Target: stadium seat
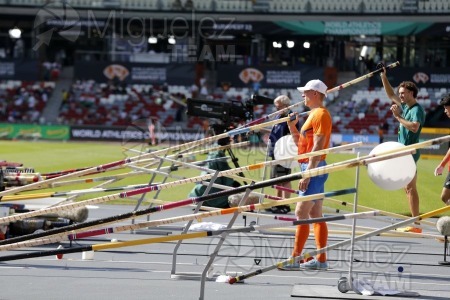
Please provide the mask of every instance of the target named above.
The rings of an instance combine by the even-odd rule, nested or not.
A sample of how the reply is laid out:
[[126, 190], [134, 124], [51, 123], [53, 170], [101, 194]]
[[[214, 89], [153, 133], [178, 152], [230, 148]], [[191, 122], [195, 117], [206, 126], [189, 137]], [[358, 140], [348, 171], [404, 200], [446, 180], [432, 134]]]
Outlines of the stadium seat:
[[211, 11], [212, 9], [212, 0], [198, 0], [194, 2], [194, 7], [196, 10], [203, 11]]
[[17, 122], [26, 123], [41, 123], [41, 118], [42, 112], [46, 105], [46, 102], [50, 97], [54, 89], [54, 83], [50, 84], [43, 82], [31, 82], [16, 80], [9, 80], [0, 82], [0, 122], [9, 122], [13, 123]]

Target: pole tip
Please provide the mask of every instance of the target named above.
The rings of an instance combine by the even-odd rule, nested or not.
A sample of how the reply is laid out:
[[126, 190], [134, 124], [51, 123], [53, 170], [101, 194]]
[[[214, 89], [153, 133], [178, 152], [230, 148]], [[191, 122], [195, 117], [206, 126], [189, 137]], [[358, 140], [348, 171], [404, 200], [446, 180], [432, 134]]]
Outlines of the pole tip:
[[229, 284], [233, 284], [237, 282], [237, 281], [236, 277], [230, 277], [229, 280]]
[[[61, 253], [57, 254], [56, 253], [56, 257], [59, 261], [60, 260], [63, 258], [63, 254]], [[57, 249], [62, 249], [65, 248], [61, 245], [59, 245]]]

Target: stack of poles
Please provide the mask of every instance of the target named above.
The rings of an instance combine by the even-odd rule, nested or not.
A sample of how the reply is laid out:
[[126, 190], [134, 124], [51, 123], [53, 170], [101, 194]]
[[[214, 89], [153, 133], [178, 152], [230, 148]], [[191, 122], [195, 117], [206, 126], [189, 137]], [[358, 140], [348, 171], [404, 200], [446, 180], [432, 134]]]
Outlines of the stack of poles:
[[[62, 236], [61, 240], [65, 240], [65, 236], [67, 235], [67, 240], [73, 240], [88, 237], [129, 230], [151, 227], [184, 221], [195, 220], [201, 221], [204, 218], [232, 213], [236, 210], [235, 208], [231, 209], [219, 210], [217, 208], [205, 207], [211, 211], [207, 213], [201, 214], [194, 213], [190, 215], [155, 221], [142, 222], [128, 226], [119, 227], [123, 229], [105, 228], [97, 230], [87, 231], [84, 230], [95, 228], [99, 226], [92, 226], [86, 227], [76, 230], [68, 230], [67, 227], [62, 230], [46, 231], [45, 234], [39, 233], [35, 233], [12, 240], [5, 249], [0, 246], [0, 251], [13, 249], [28, 246], [35, 246], [39, 244], [35, 242], [31, 244], [21, 244], [20, 240], [27, 241], [41, 237], [50, 237]], [[345, 189], [332, 192], [323, 193], [315, 196], [337, 196], [357, 192], [353, 189]], [[280, 203], [290, 204], [300, 201], [307, 201], [312, 197], [296, 197], [298, 198], [286, 199], [290, 201]], [[269, 202], [256, 207], [259, 208], [266, 208], [282, 204], [271, 202]], [[269, 199], [277, 198], [276, 200], [285, 201], [282, 199], [265, 194], [263, 196]], [[226, 186], [215, 184], [214, 187], [228, 189], [232, 189]], [[246, 208], [238, 209], [241, 212], [246, 211]], [[55, 238], [50, 242], [57, 242]], [[47, 244], [47, 242], [42, 242], [41, 244]], [[100, 226], [105, 226], [103, 222]], [[78, 235], [77, 232], [83, 232]], [[291, 221], [296, 221], [292, 219]], [[67, 234], [70, 231], [70, 234]]]
[[[378, 154], [373, 157], [368, 158], [366, 157], [358, 158], [349, 163], [344, 163], [339, 166], [332, 165], [320, 168], [313, 169], [307, 172], [285, 176], [252, 185], [241, 187], [234, 190], [223, 191], [200, 197], [190, 200], [195, 200], [195, 202], [207, 201], [218, 196], [230, 195], [250, 189], [250, 190], [262, 187], [269, 186], [274, 182], [280, 182], [284, 181], [288, 178], [293, 180], [298, 179], [312, 177], [318, 174], [323, 174], [367, 164], [412, 154], [414, 150], [403, 151], [393, 150], [391, 154]], [[30, 253], [25, 256], [20, 255], [16, 256], [5, 256], [0, 259], [3, 261], [30, 257], [43, 256], [93, 250], [96, 251], [113, 248], [132, 246], [150, 243], [157, 241], [167, 241], [163, 238], [159, 239], [144, 239], [144, 240], [110, 244], [98, 246], [87, 246], [88, 248], [83, 247], [75, 249], [59, 249], [52, 251], [44, 252], [44, 254], [34, 253]], [[434, 212], [410, 219], [387, 227], [389, 230], [420, 219], [434, 215], [443, 211], [439, 210]], [[248, 210], [253, 210], [257, 208], [270, 206], [270, 204], [254, 204], [246, 206]], [[284, 205], [291, 201], [295, 202], [294, 199], [279, 200], [272, 204]], [[191, 235], [193, 237], [199, 237], [210, 236], [211, 232], [207, 233], [199, 233]], [[221, 210], [221, 213], [238, 211], [240, 208], [227, 209]], [[245, 277], [235, 277], [230, 283], [243, 279]], [[154, 211], [158, 211], [157, 207], [147, 209], [147, 212]], [[282, 263], [294, 263], [293, 258]], [[317, 250], [315, 254], [322, 253], [324, 248]], [[177, 207], [176, 203], [168, 204], [168, 209], [175, 205]], [[294, 258], [299, 260], [299, 257], [309, 257], [307, 254]], [[101, 223], [105, 223], [108, 221], [102, 218]], [[336, 216], [334, 220], [338, 220], [341, 216]], [[204, 214], [211, 214], [216, 212], [212, 211]], [[313, 199], [317, 199], [318, 195], [314, 195]], [[450, 140], [450, 136], [447, 136], [446, 141]], [[138, 215], [138, 212], [133, 212], [134, 215]], [[81, 223], [90, 226], [86, 223], [93, 223], [91, 222]], [[165, 206], [161, 204], [160, 210]], [[0, 243], [1, 245], [10, 243]], [[242, 276], [252, 276], [247, 274]], [[321, 217], [320, 222], [324, 221]], [[119, 215], [115, 220], [119, 219]], [[275, 225], [280, 227], [280, 224]], [[376, 233], [379, 233], [377, 229]], [[343, 245], [341, 242], [339, 245]]]
[[[312, 177], [318, 175], [346, 169], [361, 165], [366, 165], [370, 163], [411, 154], [416, 150], [401, 151], [394, 150], [389, 154], [375, 154], [349, 161], [310, 170], [306, 172], [302, 172], [295, 174], [285, 176], [252, 185], [240, 187], [233, 190], [223, 191], [200, 197], [187, 199], [186, 200], [173, 203], [169, 203], [158, 207], [153, 207], [146, 210], [133, 212], [131, 214], [124, 214], [120, 216], [116, 216], [113, 220], [108, 220], [102, 219], [100, 224], [104, 224], [110, 221], [118, 221], [116, 220], [132, 217], [136, 217], [140, 215], [182, 206], [186, 204], [202, 202], [221, 196], [226, 196], [244, 191], [248, 189], [256, 189], [261, 187], [270, 186], [279, 182], [283, 182], [287, 180], [293, 180]], [[90, 226], [95, 221], [92, 221], [76, 225], [84, 225], [84, 227]], [[8, 244], [15, 241], [10, 241], [6, 240], [1, 243], [0, 244]], [[276, 201], [277, 206], [285, 203]], [[255, 209], [255, 205], [250, 205], [251, 209]], [[1, 217], [0, 221], [4, 221], [6, 219]], [[445, 140], [449, 141], [450, 137]], [[146, 190], [146, 188], [141, 190]]]
[[[70, 196], [65, 202], [68, 200], [72, 201], [79, 196], [89, 193], [102, 192], [107, 192], [131, 189], [134, 189], [145, 186], [143, 185], [137, 185], [133, 186], [121, 187], [116, 187], [104, 189], [96, 187], [86, 190], [65, 192], [43, 193], [38, 194], [18, 195], [14, 195], [4, 196], [2, 201], [12, 201], [33, 199], [51, 196], [50, 197]], [[123, 174], [120, 176], [115, 175], [98, 178], [82, 179], [73, 181], [59, 182], [55, 182], [48, 185], [57, 186], [68, 185], [76, 183], [89, 183], [99, 181], [109, 181], [105, 184], [111, 183], [119, 178], [127, 178], [135, 174], [132, 172], [127, 174]], [[208, 151], [212, 151], [224, 149], [230, 146], [224, 146], [207, 149], [200, 150], [190, 153], [185, 154], [187, 155], [194, 155], [198, 153], [204, 153]], [[71, 173], [79, 170], [65, 170], [44, 175], [56, 175], [62, 173]], [[234, 144], [235, 147], [240, 147], [245, 146], [249, 144], [247, 141], [242, 143]], [[172, 155], [182, 159], [183, 155], [180, 154]], [[120, 168], [123, 166], [119, 166], [115, 168]]]
[[[34, 199], [46, 197], [56, 197], [69, 196], [73, 199], [76, 197], [90, 193], [107, 192], [124, 190], [135, 189], [147, 186], [148, 185], [132, 185], [130, 186], [121, 187], [103, 188], [93, 188], [85, 190], [78, 190], [66, 192], [55, 192], [35, 194], [19, 195], [12, 195], [3, 197], [3, 201], [24, 200], [30, 199]], [[194, 153], [203, 153], [209, 150], [201, 150]], [[235, 146], [247, 145], [249, 143], [241, 143]], [[216, 147], [221, 149], [227, 147]], [[105, 179], [112, 179], [112, 177], [108, 177], [110, 178]], [[182, 157], [180, 154], [178, 157]], [[165, 174], [167, 173], [162, 173]], [[89, 181], [91, 180], [86, 180]]]

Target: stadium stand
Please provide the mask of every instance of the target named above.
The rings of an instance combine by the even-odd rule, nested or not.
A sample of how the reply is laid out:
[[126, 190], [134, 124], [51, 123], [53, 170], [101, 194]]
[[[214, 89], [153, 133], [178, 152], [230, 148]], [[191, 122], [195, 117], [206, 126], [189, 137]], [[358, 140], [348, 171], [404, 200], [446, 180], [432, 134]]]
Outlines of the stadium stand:
[[128, 125], [133, 122], [140, 119], [148, 119], [150, 116], [157, 117], [162, 125], [167, 126], [171, 125], [176, 119], [176, 113], [179, 105], [170, 98], [175, 97], [179, 99], [186, 98], [180, 91], [187, 91], [187, 88], [174, 87], [175, 93], [164, 92], [161, 86], [153, 85], [119, 85], [100, 83], [90, 80], [85, 81], [81, 80], [77, 80], [71, 87], [69, 100], [62, 104], [60, 112], [59, 123], [71, 125], [94, 125], [98, 124], [113, 125]]
[[[136, 120], [157, 117], [163, 126], [171, 126], [177, 121], [181, 121], [177, 113], [180, 106], [170, 98], [174, 97], [183, 101], [190, 96], [190, 87], [184, 86], [167, 86], [167, 92], [163, 92], [163, 87], [149, 84], [135, 84], [126, 86], [116, 86], [112, 84], [98, 83], [91, 80], [86, 81], [78, 80], [72, 85], [67, 101], [62, 104], [58, 123], [70, 125], [128, 125]], [[359, 89], [348, 99], [341, 99], [338, 92], [329, 94], [327, 100], [328, 106], [333, 115], [334, 133], [346, 133], [375, 134], [381, 124], [387, 122], [389, 129], [387, 134], [393, 134], [398, 130], [394, 126], [389, 110], [391, 103], [381, 88], [376, 89]], [[35, 82], [5, 81], [0, 83], [0, 122], [42, 123], [41, 114], [55, 86], [55, 82]], [[417, 99], [427, 112], [433, 112], [438, 106], [438, 102], [447, 92], [447, 88], [436, 88], [432, 89], [420, 88]], [[231, 99], [241, 101], [248, 101], [253, 93], [249, 88], [237, 88], [231, 87], [227, 92], [217, 89], [210, 95], [208, 99]], [[289, 95], [294, 103], [302, 100], [300, 93], [287, 89], [272, 89], [262, 88], [259, 93], [272, 99], [281, 94]], [[257, 118], [273, 112], [273, 107], [265, 105], [255, 105], [253, 117]], [[187, 117], [187, 128], [200, 129], [204, 120], [197, 117]]]
[[[328, 0], [317, 0], [313, 1], [307, 0], [227, 0], [220, 1], [210, 0], [198, 0], [182, 1], [178, 0], [170, 1], [148, 0], [121, 0], [115, 1], [99, 0], [95, 1], [83, 0], [73, 0], [68, 3], [75, 8], [95, 8], [110, 7], [135, 10], [167, 11], [188, 10], [194, 9], [200, 11], [217, 11], [227, 13], [239, 12], [240, 13], [248, 13], [265, 11], [272, 13], [290, 14], [295, 13], [312, 13], [316, 14], [331, 13], [350, 13], [355, 14], [359, 13], [374, 14], [397, 14], [402, 13], [403, 0], [381, 0], [377, 1], [363, 0], [346, 0], [342, 1]], [[418, 13], [444, 14], [450, 12], [450, 3], [446, 0], [418, 0]], [[14, 5], [27, 6], [44, 6], [49, 1], [43, 0], [19, 0], [14, 2]]]
[[55, 87], [55, 82], [29, 82], [16, 80], [0, 81], [0, 122], [17, 123], [42, 123], [41, 115], [44, 108]]
[[[175, 123], [186, 121], [187, 128], [199, 129], [203, 123], [202, 118], [195, 117], [177, 116], [178, 109], [182, 106], [172, 99], [184, 102], [190, 95], [190, 87], [184, 86], [167, 86], [167, 92], [164, 92], [161, 86], [146, 84], [140, 84], [126, 85], [118, 87], [112, 84], [100, 83], [90, 80], [77, 80], [71, 87], [69, 100], [62, 104], [58, 123], [70, 125], [88, 125], [103, 124], [112, 126], [117, 125], [127, 125], [139, 119], [157, 118], [163, 126], [171, 126]], [[249, 101], [252, 93], [248, 88], [232, 88], [225, 92], [220, 89], [214, 90], [206, 99], [211, 100], [220, 100], [229, 99], [243, 102]], [[274, 98], [281, 93], [289, 96], [291, 91], [284, 89], [261, 89], [261, 95]], [[273, 107], [269, 105], [254, 105], [254, 118], [273, 112]], [[294, 93], [293, 101], [299, 102], [302, 98], [298, 93]]]

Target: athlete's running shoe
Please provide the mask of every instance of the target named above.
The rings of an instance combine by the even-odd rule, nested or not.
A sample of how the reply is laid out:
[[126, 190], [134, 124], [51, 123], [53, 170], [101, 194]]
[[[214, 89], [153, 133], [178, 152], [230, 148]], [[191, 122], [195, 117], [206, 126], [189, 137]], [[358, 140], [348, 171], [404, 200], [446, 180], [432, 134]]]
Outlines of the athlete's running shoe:
[[327, 262], [319, 262], [318, 260], [314, 259], [313, 259], [309, 261], [308, 262], [300, 264], [300, 268], [302, 269], [321, 270], [327, 270], [328, 268], [329, 267]]
[[277, 268], [280, 270], [287, 271], [297, 271], [301, 270], [300, 265], [297, 261], [296, 263], [291, 264], [287, 264]]
[[[301, 259], [300, 262], [296, 262], [292, 264], [287, 264], [277, 268], [280, 270], [289, 271], [298, 271], [302, 269], [300, 266], [302, 264], [306, 261], [314, 260], [314, 257], [309, 257], [305, 260], [306, 259]], [[289, 258], [292, 259], [292, 258], [293, 257]]]

